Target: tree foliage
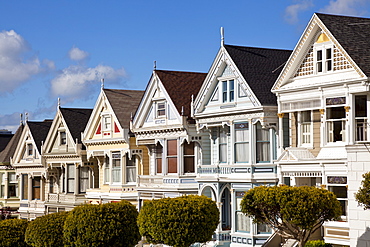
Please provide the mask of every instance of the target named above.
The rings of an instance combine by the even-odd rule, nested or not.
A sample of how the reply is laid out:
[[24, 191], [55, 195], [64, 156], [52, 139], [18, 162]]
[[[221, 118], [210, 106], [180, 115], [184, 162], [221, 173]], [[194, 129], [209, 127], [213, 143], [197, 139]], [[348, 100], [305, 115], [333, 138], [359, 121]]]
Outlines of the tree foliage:
[[360, 187], [358, 191], [355, 195], [355, 199], [358, 201], [359, 205], [363, 206], [365, 210], [370, 209], [370, 172], [368, 172], [362, 175], [363, 179], [361, 183], [362, 187]]
[[219, 211], [214, 201], [205, 196], [189, 195], [175, 198], [167, 198], [156, 200], [146, 201], [140, 211], [138, 218], [138, 222], [140, 234], [146, 237], [149, 242], [156, 243], [161, 243], [175, 247], [187, 247], [196, 242], [206, 242], [211, 240], [213, 234], [216, 229], [219, 222]]
[[122, 201], [118, 203], [110, 203], [99, 205], [93, 205], [89, 204], [76, 207], [69, 214], [66, 219], [64, 226], [64, 234], [66, 246], [73, 246], [80, 247], [84, 246], [99, 247], [107, 246], [118, 247], [128, 247], [135, 246], [140, 239], [140, 237], [137, 225], [137, 219], [138, 213], [135, 207], [130, 203], [126, 201]]
[[57, 213], [49, 214], [41, 217], [37, 217], [34, 221], [30, 222], [27, 228], [25, 237], [25, 241], [30, 245], [36, 247], [64, 247], [63, 235], [63, 231], [64, 223], [69, 212], [59, 212]]
[[25, 233], [28, 223], [28, 221], [23, 219], [6, 219], [8, 220], [4, 220], [0, 221], [0, 246], [5, 247], [21, 247], [28, 246], [25, 241]]
[[314, 240], [310, 241], [307, 241], [307, 244], [306, 242], [305, 247], [332, 247], [332, 245], [328, 243], [326, 243], [322, 240]]
[[264, 223], [275, 229], [279, 235], [286, 238], [299, 240], [299, 246], [304, 246], [311, 234], [315, 231], [326, 221], [337, 219], [341, 214], [341, 207], [339, 202], [334, 194], [327, 190], [314, 187], [303, 186], [301, 187], [279, 186], [268, 187], [266, 186], [260, 186], [250, 190], [245, 194], [241, 203], [243, 213], [253, 218], [255, 222]]

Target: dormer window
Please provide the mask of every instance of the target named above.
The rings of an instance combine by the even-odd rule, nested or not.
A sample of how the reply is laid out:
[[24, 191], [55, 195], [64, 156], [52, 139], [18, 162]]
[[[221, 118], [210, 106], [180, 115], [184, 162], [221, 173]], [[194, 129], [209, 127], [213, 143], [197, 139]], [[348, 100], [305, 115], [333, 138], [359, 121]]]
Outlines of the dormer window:
[[67, 140], [66, 139], [66, 132], [65, 131], [61, 131], [60, 134], [60, 145], [66, 145]]
[[102, 119], [103, 121], [102, 126], [103, 124], [103, 129], [104, 131], [111, 130], [111, 117], [108, 115], [103, 115]]
[[324, 49], [318, 50], [316, 52], [316, 66], [317, 72], [323, 72], [332, 71], [332, 48], [328, 48]]
[[223, 103], [228, 102], [233, 102], [234, 100], [234, 80], [228, 80], [226, 81], [222, 81], [222, 97]]
[[158, 102], [157, 105], [157, 117], [164, 117], [166, 114], [166, 102], [162, 101], [163, 102]]
[[28, 156], [32, 156], [33, 154], [33, 146], [30, 142], [28, 145], [27, 143], [27, 154]]

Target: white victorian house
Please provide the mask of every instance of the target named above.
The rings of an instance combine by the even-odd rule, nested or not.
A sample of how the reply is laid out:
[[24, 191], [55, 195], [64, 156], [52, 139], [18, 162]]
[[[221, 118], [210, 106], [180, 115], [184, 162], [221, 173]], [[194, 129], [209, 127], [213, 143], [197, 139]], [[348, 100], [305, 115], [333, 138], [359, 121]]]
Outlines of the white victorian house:
[[370, 212], [364, 211], [357, 203], [354, 198], [354, 194], [359, 189], [362, 178], [362, 174], [370, 170], [370, 133], [369, 129], [370, 103], [370, 85], [369, 81], [370, 71], [370, 19], [322, 14], [314, 14], [303, 33], [293, 52], [272, 89], [277, 96], [279, 117], [279, 146], [283, 153], [277, 161], [279, 182], [295, 186], [307, 185], [312, 186], [321, 186], [335, 193], [342, 206], [342, 216], [340, 221], [325, 223], [323, 230], [324, 241], [335, 246], [368, 246], [370, 239]]
[[132, 129], [136, 137], [136, 141], [138, 145], [145, 145], [149, 151], [149, 175], [140, 175], [138, 187], [140, 201], [166, 197], [175, 197], [187, 194], [198, 194], [198, 184], [195, 180], [196, 172], [196, 167], [200, 165], [201, 157], [202, 141], [207, 137], [203, 134], [198, 134], [195, 127], [195, 122], [191, 115], [192, 105], [192, 100], [197, 94], [206, 76], [204, 73], [171, 71], [161, 70], [154, 70], [148, 84], [144, 95], [132, 124]]
[[276, 185], [278, 177], [274, 161], [277, 156], [276, 134], [278, 123], [276, 97], [267, 89], [271, 88], [292, 51], [228, 45], [222, 44], [194, 103], [194, 116], [196, 120], [197, 130], [202, 135], [206, 134], [206, 140], [202, 138], [202, 162], [197, 167], [197, 180], [199, 184], [199, 194], [207, 195], [216, 201], [220, 210], [220, 224], [216, 232], [214, 244], [218, 246], [251, 246], [262, 245], [273, 231], [265, 225], [259, 224], [253, 224], [251, 219], [245, 216], [241, 211], [240, 203], [243, 196], [246, 191], [256, 186], [265, 184]]

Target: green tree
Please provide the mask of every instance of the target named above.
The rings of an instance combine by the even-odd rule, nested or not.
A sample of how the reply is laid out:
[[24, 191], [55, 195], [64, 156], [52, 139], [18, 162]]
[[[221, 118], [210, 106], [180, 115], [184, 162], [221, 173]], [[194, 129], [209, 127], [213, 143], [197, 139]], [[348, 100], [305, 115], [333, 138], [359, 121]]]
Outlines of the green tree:
[[361, 186], [356, 194], [355, 192], [355, 199], [358, 201], [359, 205], [363, 206], [365, 210], [370, 209], [370, 172], [368, 172], [362, 175], [363, 179], [361, 183], [362, 187]]
[[255, 222], [267, 224], [276, 230], [278, 234], [287, 239], [295, 239], [299, 242], [299, 246], [303, 247], [311, 234], [319, 228], [325, 221], [336, 220], [341, 214], [341, 207], [339, 202], [334, 194], [327, 190], [314, 187], [303, 186], [301, 187], [279, 186], [259, 186], [250, 190], [245, 194], [241, 203], [242, 212], [253, 218]]
[[89, 204], [78, 206], [71, 211], [67, 217], [64, 226], [64, 230], [65, 246], [73, 246], [80, 247], [84, 246], [99, 247], [107, 246], [118, 247], [133, 247], [139, 242], [140, 236], [137, 224], [137, 219], [138, 213], [135, 207], [130, 203], [124, 200], [118, 203], [110, 203], [99, 205], [93, 205]]
[[328, 243], [326, 243], [322, 240], [314, 240], [310, 241], [307, 241], [306, 245], [304, 246], [307, 247], [332, 247], [332, 245]]
[[60, 212], [56, 213], [45, 215], [41, 217], [37, 217], [34, 221], [30, 222], [27, 228], [25, 237], [25, 241], [30, 245], [36, 247], [64, 247], [63, 231], [64, 223], [69, 212]]
[[23, 247], [28, 246], [25, 241], [25, 233], [28, 223], [28, 221], [23, 219], [6, 219], [8, 220], [4, 220], [0, 221], [0, 246], [5, 247]]
[[167, 198], [156, 200], [146, 201], [140, 211], [138, 218], [138, 222], [140, 233], [143, 236], [152, 243], [161, 243], [175, 247], [187, 247], [196, 242], [206, 242], [211, 240], [213, 234], [216, 229], [219, 222], [219, 211], [215, 202], [205, 196], [190, 195], [174, 198]]

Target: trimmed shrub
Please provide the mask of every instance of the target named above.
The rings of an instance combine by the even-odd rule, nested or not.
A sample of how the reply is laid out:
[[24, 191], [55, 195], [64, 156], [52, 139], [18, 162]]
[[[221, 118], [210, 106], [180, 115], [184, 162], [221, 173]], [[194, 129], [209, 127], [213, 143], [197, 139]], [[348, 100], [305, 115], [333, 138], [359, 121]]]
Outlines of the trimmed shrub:
[[36, 218], [34, 221], [30, 222], [27, 228], [25, 237], [25, 241], [30, 245], [36, 247], [64, 247], [63, 231], [64, 223], [67, 216], [69, 212], [59, 212], [57, 213], [50, 214], [40, 217]]
[[25, 233], [28, 223], [28, 221], [23, 219], [7, 219], [9, 220], [4, 220], [0, 221], [0, 246], [5, 247], [21, 247], [28, 246], [25, 241]]
[[332, 247], [332, 245], [328, 243], [326, 243], [322, 240], [316, 240], [312, 241], [307, 241], [307, 244], [306, 242], [305, 247]]
[[161, 243], [175, 247], [187, 247], [196, 242], [206, 242], [211, 240], [213, 234], [216, 229], [219, 222], [219, 211], [216, 205], [216, 203], [206, 196], [189, 195], [175, 198], [166, 198], [158, 200], [146, 201], [139, 213], [138, 222], [140, 232], [150, 243]]
[[138, 212], [132, 204], [126, 201], [122, 201], [118, 203], [110, 203], [99, 205], [93, 205], [89, 204], [78, 206], [71, 211], [67, 217], [64, 226], [64, 230], [65, 246], [74, 246], [78, 247], [82, 246], [101, 247], [105, 246], [120, 247], [129, 247], [134, 246], [139, 242], [140, 237], [136, 221], [137, 221]]

